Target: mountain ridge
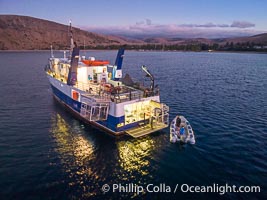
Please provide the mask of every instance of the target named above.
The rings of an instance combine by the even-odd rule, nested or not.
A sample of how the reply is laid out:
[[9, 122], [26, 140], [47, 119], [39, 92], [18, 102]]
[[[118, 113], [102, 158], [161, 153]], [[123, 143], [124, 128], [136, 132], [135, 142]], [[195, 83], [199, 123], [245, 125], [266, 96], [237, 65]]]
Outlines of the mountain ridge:
[[[55, 49], [68, 48], [69, 46], [69, 26], [54, 22], [46, 20], [31, 17], [27, 16], [9, 15], [0, 15], [0, 49], [5, 50], [21, 50], [44, 49], [50, 49], [51, 44]], [[106, 36], [82, 30], [73, 26], [73, 32], [75, 41], [82, 47], [85, 41], [85, 45], [89, 45], [93, 46], [98, 45], [116, 45], [125, 43], [122, 39], [111, 36]]]
[[[0, 15], [0, 50], [37, 50], [50, 49], [51, 44], [54, 49], [65, 49], [69, 48], [69, 26], [43, 19], [36, 18], [28, 16], [10, 15]], [[226, 50], [227, 45], [231, 47], [232, 44], [241, 44], [247, 49], [257, 45], [266, 46], [267, 44], [267, 33], [247, 37], [229, 38], [207, 39], [209, 38], [180, 38], [152, 37], [148, 37], [136, 39], [129, 37], [113, 35], [106, 35], [90, 32], [73, 27], [74, 40], [77, 42], [79, 46], [85, 46], [86, 49], [102, 49], [117, 48], [124, 45], [128, 46], [128, 48], [137, 49], [142, 49], [144, 46], [149, 49], [151, 45], [172, 46], [179, 48], [178, 46], [193, 45], [208, 45], [204, 49], [215, 45], [222, 46]]]

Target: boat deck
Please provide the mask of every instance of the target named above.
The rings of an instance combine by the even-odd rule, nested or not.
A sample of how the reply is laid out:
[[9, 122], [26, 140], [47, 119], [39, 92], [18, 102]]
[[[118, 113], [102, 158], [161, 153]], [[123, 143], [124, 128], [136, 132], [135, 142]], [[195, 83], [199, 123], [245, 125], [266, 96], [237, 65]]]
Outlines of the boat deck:
[[135, 138], [136, 138], [147, 135], [154, 132], [158, 131], [167, 127], [168, 127], [168, 125], [161, 123], [160, 124], [154, 125], [152, 129], [149, 124], [142, 126], [136, 127], [126, 131], [127, 134]]

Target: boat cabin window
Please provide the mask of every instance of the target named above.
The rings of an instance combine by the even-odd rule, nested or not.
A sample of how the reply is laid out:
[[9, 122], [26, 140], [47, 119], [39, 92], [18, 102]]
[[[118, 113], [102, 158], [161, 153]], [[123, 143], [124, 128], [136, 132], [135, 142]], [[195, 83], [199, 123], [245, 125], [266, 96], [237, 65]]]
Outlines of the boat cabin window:
[[148, 121], [151, 117], [155, 115], [155, 110], [160, 108], [160, 104], [149, 100], [150, 101], [138, 102], [124, 106], [125, 118], [125, 125], [140, 121], [144, 121], [142, 122]]

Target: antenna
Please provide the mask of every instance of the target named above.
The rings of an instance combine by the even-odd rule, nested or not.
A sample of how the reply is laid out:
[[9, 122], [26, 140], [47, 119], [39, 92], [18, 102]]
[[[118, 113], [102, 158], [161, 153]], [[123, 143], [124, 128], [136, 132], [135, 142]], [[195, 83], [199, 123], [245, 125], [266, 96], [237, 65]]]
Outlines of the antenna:
[[83, 43], [84, 41], [84, 57], [85, 55], [85, 36], [84, 39]]
[[52, 45], [50, 46], [51, 48], [51, 57], [54, 58], [53, 49]]

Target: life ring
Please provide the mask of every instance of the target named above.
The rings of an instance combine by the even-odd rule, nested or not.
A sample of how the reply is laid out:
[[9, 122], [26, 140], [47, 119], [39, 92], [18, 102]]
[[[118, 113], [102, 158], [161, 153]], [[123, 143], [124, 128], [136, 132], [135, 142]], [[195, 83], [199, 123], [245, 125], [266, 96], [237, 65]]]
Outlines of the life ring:
[[89, 66], [102, 66], [110, 64], [109, 63], [109, 61], [99, 60], [82, 60], [83, 63]]

